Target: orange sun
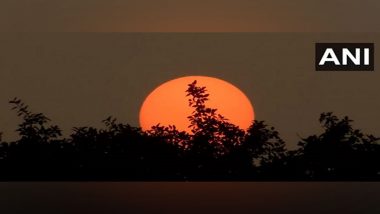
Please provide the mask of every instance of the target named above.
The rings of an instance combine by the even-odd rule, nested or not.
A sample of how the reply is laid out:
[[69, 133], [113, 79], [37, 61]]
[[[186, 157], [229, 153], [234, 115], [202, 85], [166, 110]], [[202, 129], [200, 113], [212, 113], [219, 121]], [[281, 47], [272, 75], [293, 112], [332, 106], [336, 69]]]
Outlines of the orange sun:
[[252, 123], [254, 119], [254, 111], [250, 101], [243, 92], [233, 85], [220, 79], [203, 76], [187, 76], [168, 81], [160, 85], [149, 94], [142, 105], [139, 116], [140, 124], [143, 130], [148, 130], [153, 126], [159, 124], [167, 126], [168, 125], [175, 125], [178, 130], [190, 132], [189, 125], [190, 125], [187, 116], [191, 115], [193, 109], [188, 104], [188, 97], [186, 97], [186, 91], [189, 84], [196, 80], [197, 80], [197, 86], [205, 86], [208, 94], [210, 94], [206, 103], [206, 106], [212, 108], [216, 108], [218, 113], [224, 116], [232, 123], [243, 129], [247, 129]]

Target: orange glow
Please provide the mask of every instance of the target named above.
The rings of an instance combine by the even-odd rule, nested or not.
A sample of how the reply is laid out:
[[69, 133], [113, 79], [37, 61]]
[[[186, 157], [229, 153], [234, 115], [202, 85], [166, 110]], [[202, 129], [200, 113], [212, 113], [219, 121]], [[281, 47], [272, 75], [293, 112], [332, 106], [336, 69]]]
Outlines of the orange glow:
[[196, 80], [197, 80], [197, 86], [205, 86], [209, 95], [210, 93], [209, 99], [206, 103], [206, 107], [216, 108], [218, 113], [226, 117], [232, 123], [243, 129], [247, 129], [252, 123], [254, 119], [254, 111], [250, 101], [243, 92], [233, 85], [225, 81], [215, 78], [203, 76], [187, 76], [168, 81], [162, 84], [151, 92], [144, 101], [140, 111], [139, 120], [140, 118], [140, 124], [143, 130], [148, 130], [153, 126], [159, 123], [162, 125], [175, 125], [179, 131], [180, 130], [189, 132], [189, 122], [187, 116], [191, 115], [193, 109], [188, 104], [188, 97], [186, 97], [186, 91], [189, 84]]

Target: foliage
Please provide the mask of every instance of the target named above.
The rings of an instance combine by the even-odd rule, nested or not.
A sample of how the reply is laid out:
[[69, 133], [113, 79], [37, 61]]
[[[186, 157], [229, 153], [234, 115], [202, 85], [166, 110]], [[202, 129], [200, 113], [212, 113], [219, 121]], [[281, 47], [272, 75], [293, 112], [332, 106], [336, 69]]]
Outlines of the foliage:
[[251, 155], [253, 160], [259, 165], [267, 165], [272, 163], [278, 160], [282, 160], [286, 155], [285, 142], [283, 141], [274, 127], [269, 127], [262, 121], [254, 121], [253, 125], [249, 128], [247, 133], [245, 137], [244, 147], [248, 150]]
[[327, 179], [334, 177], [343, 179], [344, 178], [348, 179], [360, 175], [364, 177], [373, 176], [380, 172], [380, 151], [379, 138], [372, 135], [364, 134], [358, 129], [352, 128], [352, 121], [347, 116], [340, 119], [331, 112], [327, 112], [320, 115], [319, 121], [324, 131], [319, 135], [312, 135], [301, 140], [299, 144], [300, 148], [298, 151], [299, 161], [302, 165], [305, 175], [312, 178]]
[[[216, 156], [224, 155], [230, 152], [235, 146], [240, 145], [244, 135], [244, 131], [234, 124], [228, 122], [228, 119], [217, 113], [217, 109], [210, 108], [206, 106], [206, 102], [209, 96], [205, 87], [200, 87], [196, 86], [197, 80], [188, 85], [187, 93], [189, 104], [194, 110], [190, 116], [188, 116], [190, 123], [191, 132], [193, 133], [192, 139], [193, 146], [192, 144], [193, 149], [197, 149], [201, 151], [205, 150], [209, 150]], [[212, 148], [206, 149], [207, 145]]]
[[58, 126], [54, 125], [48, 126], [47, 123], [51, 120], [42, 113], [33, 113], [29, 110], [29, 106], [25, 105], [19, 98], [15, 98], [8, 103], [13, 105], [12, 109], [16, 111], [18, 116], [22, 118], [23, 122], [21, 123], [16, 131], [18, 132], [21, 137], [21, 140], [31, 141], [37, 143], [41, 143], [56, 139], [61, 136], [61, 131]]
[[146, 133], [150, 136], [161, 139], [168, 143], [179, 147], [184, 150], [188, 150], [190, 145], [189, 140], [190, 142], [190, 135], [186, 132], [177, 130], [175, 125], [163, 126], [160, 125], [160, 124], [156, 124], [158, 125], [152, 127], [150, 131], [149, 129]]
[[215, 109], [207, 106], [207, 102], [210, 96], [205, 87], [199, 87], [195, 81], [188, 85], [186, 95], [193, 111], [189, 117], [191, 133], [178, 130], [174, 125], [164, 126], [158, 124], [146, 132], [127, 124], [119, 123], [113, 116], [103, 120], [103, 128], [85, 127], [74, 127], [69, 138], [62, 138], [60, 127], [49, 124], [50, 119], [41, 113], [33, 113], [18, 97], [9, 102], [22, 120], [17, 130], [21, 138], [14, 142], [3, 142], [0, 135], [0, 180], [197, 180], [380, 180], [380, 151], [379, 138], [352, 127], [352, 121], [347, 117], [340, 118], [330, 112], [322, 113], [319, 119], [323, 132], [302, 138], [296, 150], [287, 150], [284, 142], [275, 128], [268, 125], [263, 121], [254, 121], [246, 131], [231, 123]]

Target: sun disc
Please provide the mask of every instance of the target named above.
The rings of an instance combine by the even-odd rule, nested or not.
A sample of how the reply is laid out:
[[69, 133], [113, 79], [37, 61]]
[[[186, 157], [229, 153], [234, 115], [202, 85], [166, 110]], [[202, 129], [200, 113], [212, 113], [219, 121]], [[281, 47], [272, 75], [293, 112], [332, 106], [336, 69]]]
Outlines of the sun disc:
[[178, 130], [190, 132], [188, 127], [190, 123], [187, 117], [191, 114], [193, 110], [188, 104], [188, 97], [186, 97], [186, 91], [189, 84], [196, 80], [197, 80], [197, 86], [205, 86], [208, 94], [210, 94], [206, 103], [206, 106], [212, 108], [216, 108], [218, 113], [224, 116], [232, 123], [243, 129], [247, 129], [252, 123], [254, 119], [254, 112], [253, 107], [249, 99], [242, 91], [232, 84], [220, 79], [206, 76], [187, 76], [168, 81], [155, 88], [145, 99], [141, 107], [139, 116], [140, 124], [143, 130], [149, 130], [153, 126], [158, 124], [167, 126], [170, 125], [175, 125]]

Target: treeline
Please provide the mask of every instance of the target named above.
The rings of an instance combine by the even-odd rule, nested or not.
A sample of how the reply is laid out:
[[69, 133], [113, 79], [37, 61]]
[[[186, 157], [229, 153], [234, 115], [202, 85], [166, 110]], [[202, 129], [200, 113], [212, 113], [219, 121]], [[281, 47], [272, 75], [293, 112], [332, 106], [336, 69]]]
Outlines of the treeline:
[[177, 130], [175, 126], [154, 126], [150, 131], [143, 131], [139, 128], [117, 122], [115, 118], [110, 117], [104, 120], [104, 128], [82, 127], [73, 128], [72, 133], [68, 138], [63, 138], [59, 126], [50, 125], [50, 120], [43, 113], [34, 113], [20, 100], [16, 98], [9, 102], [22, 120], [17, 129], [19, 140], [12, 142], [0, 142], [0, 180], [125, 180], [194, 181], [210, 180], [223, 181], [278, 180], [282, 181], [293, 180], [375, 180], [380, 181], [380, 149], [379, 138], [366, 134], [352, 127], [352, 121], [347, 117], [339, 118], [330, 112], [321, 114], [319, 121], [323, 129], [322, 133], [300, 139], [297, 150], [288, 150], [276, 129], [261, 121], [254, 121], [249, 130], [243, 130], [231, 123], [214, 109], [206, 105], [209, 96], [205, 87], [198, 87], [195, 81], [189, 85], [187, 92], [189, 104], [194, 110], [189, 117], [191, 134]]

